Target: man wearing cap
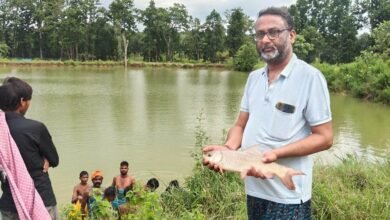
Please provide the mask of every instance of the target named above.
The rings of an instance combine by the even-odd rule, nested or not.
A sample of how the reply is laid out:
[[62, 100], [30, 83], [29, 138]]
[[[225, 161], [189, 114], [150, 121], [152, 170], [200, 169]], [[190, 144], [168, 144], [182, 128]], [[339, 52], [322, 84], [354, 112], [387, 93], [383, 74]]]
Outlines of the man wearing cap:
[[86, 200], [88, 204], [88, 210], [92, 210], [90, 208], [92, 203], [93, 204], [96, 201], [100, 201], [103, 199], [104, 193], [104, 187], [101, 186], [101, 185], [103, 181], [103, 174], [100, 170], [96, 170], [91, 174], [91, 178], [93, 185], [90, 191], [88, 192], [87, 193], [87, 198]]

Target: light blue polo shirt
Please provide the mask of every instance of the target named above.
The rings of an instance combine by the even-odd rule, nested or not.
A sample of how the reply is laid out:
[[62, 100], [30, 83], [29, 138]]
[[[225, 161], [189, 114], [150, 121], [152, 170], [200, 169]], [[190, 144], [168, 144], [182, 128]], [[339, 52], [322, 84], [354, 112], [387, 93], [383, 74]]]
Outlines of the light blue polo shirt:
[[[267, 67], [254, 71], [249, 75], [241, 103], [240, 111], [249, 112], [249, 118], [244, 131], [242, 143], [242, 149], [259, 144], [262, 151], [277, 148], [304, 138], [311, 134], [311, 126], [316, 126], [331, 121], [330, 99], [326, 81], [324, 77], [319, 70], [299, 59], [294, 54], [288, 64], [281, 73], [279, 77], [270, 85], [268, 85]], [[252, 196], [280, 203], [289, 204], [297, 204], [305, 202], [311, 198], [312, 180], [312, 170], [313, 164], [311, 156], [278, 159], [278, 163], [304, 172], [307, 175], [294, 176], [293, 180], [296, 187], [295, 191], [288, 190], [277, 177], [265, 180], [252, 177], [246, 177], [245, 182], [246, 193]], [[294, 112], [291, 112], [291, 108], [284, 110], [276, 107], [279, 103], [294, 107]]]

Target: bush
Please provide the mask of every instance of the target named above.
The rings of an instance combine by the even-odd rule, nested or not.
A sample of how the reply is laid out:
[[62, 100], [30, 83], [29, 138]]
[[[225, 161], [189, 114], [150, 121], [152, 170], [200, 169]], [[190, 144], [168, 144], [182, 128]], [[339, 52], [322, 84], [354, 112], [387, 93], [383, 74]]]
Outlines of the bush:
[[249, 71], [253, 70], [253, 68], [258, 61], [259, 57], [256, 51], [255, 45], [250, 43], [247, 43], [240, 47], [233, 60], [234, 66], [235, 69], [239, 71]]
[[389, 59], [384, 59], [382, 55], [370, 52], [365, 52], [353, 62], [348, 64], [335, 65], [314, 63], [314, 65], [323, 73], [327, 81], [330, 91], [337, 92], [345, 92], [349, 93], [353, 96], [362, 99], [390, 104], [390, 63]]

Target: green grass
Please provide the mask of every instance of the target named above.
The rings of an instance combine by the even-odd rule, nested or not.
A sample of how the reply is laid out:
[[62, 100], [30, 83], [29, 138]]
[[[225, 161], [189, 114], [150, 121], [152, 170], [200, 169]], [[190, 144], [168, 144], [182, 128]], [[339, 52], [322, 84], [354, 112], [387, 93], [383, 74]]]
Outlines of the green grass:
[[[346, 158], [340, 165], [334, 166], [316, 166], [314, 170], [314, 180], [312, 204], [313, 219], [390, 219], [390, 161], [383, 164], [378, 164], [361, 161], [355, 158]], [[246, 209], [244, 188], [242, 180], [239, 179], [238, 174], [227, 173], [223, 175], [210, 171], [199, 164], [197, 164], [192, 174], [186, 181], [185, 187], [186, 193], [174, 193], [167, 198], [163, 198], [164, 212], [165, 213], [175, 219], [180, 219], [180, 214], [184, 212], [190, 212], [194, 208], [198, 208], [205, 217], [205, 219], [246, 219]]]
[[341, 164], [337, 166], [330, 166], [316, 167], [314, 174], [313, 201], [313, 212], [315, 219], [390, 219], [390, 160], [383, 163], [371, 163], [366, 161], [362, 161], [353, 157], [349, 157], [342, 160]]
[[[341, 159], [339, 164], [334, 166], [317, 164], [314, 168], [314, 172], [312, 204], [313, 219], [325, 220], [326, 219], [390, 219], [390, 159], [384, 162], [371, 162], [351, 156]], [[222, 175], [209, 170], [201, 164], [201, 157], [200, 152], [201, 146], [205, 145], [209, 140], [205, 133], [201, 127], [202, 121], [199, 116], [199, 125], [196, 130], [196, 140], [194, 157], [196, 164], [191, 174], [185, 181], [184, 187], [181, 190], [175, 191], [167, 196], [162, 196], [162, 203], [165, 215], [171, 219], [182, 219], [183, 213], [190, 216], [201, 216], [195, 219], [247, 219], [246, 212], [246, 198], [243, 182], [236, 173], [226, 173]]]

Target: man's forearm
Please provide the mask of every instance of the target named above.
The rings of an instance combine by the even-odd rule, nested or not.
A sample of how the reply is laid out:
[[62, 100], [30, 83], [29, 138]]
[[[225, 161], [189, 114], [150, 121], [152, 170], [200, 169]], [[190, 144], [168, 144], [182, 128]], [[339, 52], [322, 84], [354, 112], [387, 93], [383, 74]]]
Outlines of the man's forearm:
[[243, 128], [242, 128], [238, 126], [235, 126], [231, 128], [228, 133], [226, 143], [225, 141], [225, 146], [226, 146], [231, 149], [236, 150], [241, 147], [242, 138], [243, 134]]
[[277, 157], [278, 158], [282, 158], [302, 156], [313, 154], [328, 149], [332, 146], [333, 142], [333, 134], [331, 121], [327, 123], [312, 129], [313, 130], [312, 134], [305, 138], [296, 142], [287, 145], [277, 149], [273, 150]]

